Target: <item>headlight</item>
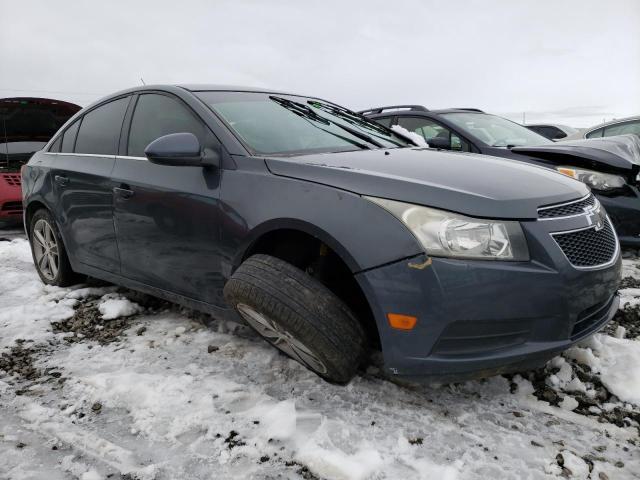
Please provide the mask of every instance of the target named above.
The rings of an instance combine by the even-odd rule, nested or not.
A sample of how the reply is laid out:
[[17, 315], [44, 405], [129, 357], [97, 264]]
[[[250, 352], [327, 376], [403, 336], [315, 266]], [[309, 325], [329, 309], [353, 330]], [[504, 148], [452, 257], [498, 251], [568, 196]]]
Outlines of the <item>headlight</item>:
[[620, 176], [582, 169], [570, 167], [556, 167], [558, 172], [583, 182], [595, 190], [606, 191], [623, 187], [626, 183], [624, 178]]
[[406, 225], [422, 245], [428, 255], [447, 257], [493, 260], [526, 261], [529, 259], [528, 247], [520, 224], [516, 221], [497, 221], [473, 218], [432, 208], [390, 200], [372, 197], [364, 197], [390, 212]]

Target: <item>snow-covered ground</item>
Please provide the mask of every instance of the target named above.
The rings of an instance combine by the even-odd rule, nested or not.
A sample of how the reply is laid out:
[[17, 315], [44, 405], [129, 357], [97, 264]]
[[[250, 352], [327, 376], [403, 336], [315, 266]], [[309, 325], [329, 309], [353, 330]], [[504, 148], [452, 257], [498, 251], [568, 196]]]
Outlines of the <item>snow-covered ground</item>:
[[578, 478], [607, 479], [640, 478], [640, 258], [625, 258], [624, 306], [615, 321], [600, 335], [552, 360], [544, 369], [519, 375], [443, 386], [400, 386], [383, 379], [373, 367], [345, 387], [329, 385], [264, 343], [246, 327], [217, 321], [129, 291], [94, 285], [63, 289], [44, 286], [35, 274], [27, 242], [23, 238], [0, 242], [0, 479], [241, 479], [427, 479]]

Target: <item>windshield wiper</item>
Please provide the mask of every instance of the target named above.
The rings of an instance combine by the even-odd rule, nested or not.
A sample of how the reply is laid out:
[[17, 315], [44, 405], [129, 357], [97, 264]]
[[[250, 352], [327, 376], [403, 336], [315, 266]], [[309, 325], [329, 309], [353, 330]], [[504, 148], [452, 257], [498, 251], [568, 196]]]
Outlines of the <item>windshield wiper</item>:
[[340, 118], [349, 123], [359, 127], [364, 126], [365, 128], [373, 130], [385, 135], [384, 137], [379, 135], [368, 134], [359, 130], [354, 130], [367, 137], [368, 137], [368, 141], [374, 140], [380, 148], [385, 147], [378, 142], [372, 137], [380, 138], [386, 141], [394, 144], [399, 147], [407, 146], [390, 138], [387, 134], [387, 128], [380, 125], [373, 121], [367, 119], [360, 115], [338, 106], [327, 104], [317, 101], [308, 101], [308, 103], [323, 111]]
[[306, 105], [283, 98], [271, 96], [270, 98], [286, 108], [290, 105], [297, 112], [304, 112], [304, 114], [308, 114], [312, 119], [316, 119], [327, 125], [334, 125], [340, 128], [354, 136], [370, 143], [379, 148], [384, 148], [384, 145], [365, 133], [347, 126], [331, 120], [321, 115], [319, 115]]
[[333, 123], [324, 117], [317, 114], [312, 110], [304, 105], [290, 100], [275, 96], [269, 96], [270, 99], [295, 114], [302, 117], [315, 127], [362, 149], [371, 149], [368, 145], [358, 142], [357, 141], [321, 127], [311, 122], [312, 121], [328, 126], [333, 124], [347, 131], [356, 137], [361, 138], [360, 136], [354, 134], [348, 129], [336, 123]]
[[371, 136], [361, 131], [333, 121], [333, 124], [353, 135], [374, 145], [379, 148], [384, 148], [385, 146], [383, 144], [376, 140]]

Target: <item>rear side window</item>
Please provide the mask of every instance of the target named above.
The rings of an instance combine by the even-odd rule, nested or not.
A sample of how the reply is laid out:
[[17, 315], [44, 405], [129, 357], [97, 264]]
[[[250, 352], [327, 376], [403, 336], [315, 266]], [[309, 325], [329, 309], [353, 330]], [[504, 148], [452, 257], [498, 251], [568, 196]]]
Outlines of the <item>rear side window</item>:
[[74, 151], [74, 145], [79, 126], [80, 126], [80, 121], [76, 121], [74, 124], [67, 128], [63, 135], [62, 140], [62, 147], [60, 151], [63, 153], [70, 153]]
[[127, 150], [127, 155], [132, 156], [144, 157], [144, 151], [149, 143], [162, 136], [174, 133], [193, 133], [203, 143], [205, 136], [206, 128], [200, 120], [179, 100], [165, 95], [155, 94], [144, 94], [139, 97], [132, 119]]
[[120, 134], [123, 121], [129, 98], [125, 97], [108, 103], [99, 107], [85, 115], [82, 120], [75, 144], [75, 152], [80, 153], [106, 155], [115, 155], [117, 151]]
[[586, 135], [586, 138], [598, 138], [603, 136], [604, 128], [600, 128], [591, 132]]

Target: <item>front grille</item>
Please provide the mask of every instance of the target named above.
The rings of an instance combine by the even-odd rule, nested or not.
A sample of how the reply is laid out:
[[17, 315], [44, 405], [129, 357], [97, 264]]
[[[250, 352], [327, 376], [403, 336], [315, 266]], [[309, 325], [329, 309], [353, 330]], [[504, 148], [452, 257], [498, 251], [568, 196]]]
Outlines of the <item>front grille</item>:
[[558, 218], [584, 214], [586, 209], [590, 209], [595, 207], [597, 200], [591, 193], [588, 197], [568, 203], [564, 204], [542, 207], [538, 209], [538, 218]]
[[21, 179], [20, 174], [3, 174], [2, 176], [6, 182], [8, 184], [12, 186], [21, 186]]
[[14, 202], [5, 202], [0, 210], [5, 211], [22, 211], [22, 202], [16, 201], [12, 201]]
[[618, 242], [614, 231], [609, 220], [607, 218], [603, 223], [603, 227], [598, 232], [595, 226], [590, 228], [572, 232], [551, 234], [565, 255], [573, 266], [582, 268], [589, 267], [594, 267], [606, 264], [612, 260], [617, 252]]

